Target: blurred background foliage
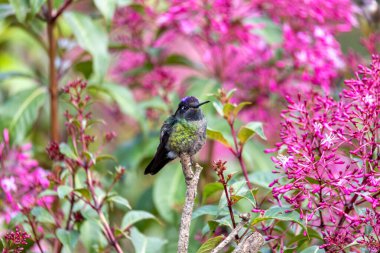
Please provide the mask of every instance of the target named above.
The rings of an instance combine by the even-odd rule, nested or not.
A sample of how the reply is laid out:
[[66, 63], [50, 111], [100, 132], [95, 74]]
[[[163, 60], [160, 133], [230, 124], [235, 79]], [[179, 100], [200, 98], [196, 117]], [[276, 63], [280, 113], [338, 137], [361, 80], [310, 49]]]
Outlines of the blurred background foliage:
[[[49, 55], [50, 43], [47, 36], [47, 0], [0, 0], [0, 130], [9, 129], [12, 145], [33, 143], [33, 156], [45, 170], [52, 170], [52, 165], [45, 150], [51, 138], [51, 69], [49, 65], [52, 56], [59, 92], [59, 142], [66, 141], [63, 112], [71, 107], [64, 101], [61, 88], [70, 81], [80, 79], [88, 80], [88, 92], [93, 99], [90, 111], [104, 123], [89, 130], [95, 137], [95, 146], [99, 146], [105, 132], [114, 131], [118, 137], [105, 148], [117, 160], [97, 163], [96, 170], [105, 185], [109, 185], [112, 179], [106, 175], [117, 164], [125, 166], [126, 172], [114, 190], [128, 201], [133, 210], [147, 211], [138, 215], [128, 235], [133, 239], [125, 243], [128, 252], [175, 252], [177, 245], [178, 229], [185, 191], [185, 185], [179, 161], [173, 162], [155, 176], [144, 176], [143, 171], [155, 152], [159, 138], [160, 124], [173, 112], [182, 97], [192, 95], [202, 100], [211, 100], [214, 105], [204, 106], [208, 127], [216, 132], [197, 157], [197, 161], [204, 167], [195, 208], [190, 240], [190, 252], [196, 252], [216, 223], [231, 226], [215, 172], [211, 168], [212, 161], [220, 159], [227, 161], [228, 173], [234, 174], [232, 183], [237, 196], [248, 196], [233, 206], [238, 212], [249, 212], [252, 208], [250, 201], [257, 201], [265, 209], [273, 204], [269, 201], [272, 189], [268, 186], [276, 177], [269, 154], [264, 154], [264, 149], [272, 147], [278, 139], [279, 120], [285, 96], [311, 89], [334, 95], [341, 89], [344, 79], [352, 76], [354, 66], [367, 61], [376, 42], [369, 41], [377, 33], [378, 9], [365, 12], [365, 2], [335, 1], [331, 8], [333, 12], [345, 7], [346, 20], [337, 14], [336, 20], [326, 14], [325, 21], [314, 21], [312, 17], [303, 29], [291, 22], [292, 16], [275, 9], [276, 1], [227, 1], [223, 8], [215, 1], [197, 3], [172, 1], [92, 0], [54, 0], [52, 8], [57, 13], [62, 10], [53, 27], [55, 55]], [[227, 121], [226, 110], [215, 95], [221, 87], [226, 90], [237, 89], [231, 103], [249, 102], [235, 119], [238, 127], [252, 121], [262, 121], [267, 140], [256, 137], [245, 144], [243, 159], [253, 185], [255, 200], [250, 200], [249, 193], [238, 161], [225, 146], [233, 146], [233, 138]], [[301, 33], [302, 29], [309, 30], [312, 49], [299, 48], [299, 52], [316, 49], [319, 37], [314, 36], [317, 26], [332, 40], [320, 50], [330, 50], [321, 66], [313, 67], [312, 58], [305, 65], [291, 48], [288, 32]], [[81, 227], [80, 244], [75, 244], [77, 250], [84, 246], [91, 252], [98, 252], [106, 243], [99, 229], [89, 221]], [[125, 223], [127, 209], [110, 209], [111, 224]], [[322, 81], [317, 78], [323, 74], [319, 67], [334, 72]], [[344, 33], [332, 27], [333, 22], [347, 26]], [[303, 3], [306, 13], [314, 7]], [[293, 1], [282, 1], [291, 6]]]

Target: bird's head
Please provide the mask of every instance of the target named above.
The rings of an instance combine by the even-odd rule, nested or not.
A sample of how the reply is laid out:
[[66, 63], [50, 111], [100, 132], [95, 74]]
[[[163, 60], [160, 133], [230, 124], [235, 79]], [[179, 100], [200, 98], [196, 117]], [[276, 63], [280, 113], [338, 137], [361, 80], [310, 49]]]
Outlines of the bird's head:
[[192, 96], [188, 96], [184, 98], [183, 98], [179, 104], [176, 112], [175, 115], [177, 118], [182, 118], [188, 120], [198, 120], [202, 119], [203, 116], [200, 107], [201, 106], [211, 101], [207, 101], [200, 103], [199, 102], [197, 98]]

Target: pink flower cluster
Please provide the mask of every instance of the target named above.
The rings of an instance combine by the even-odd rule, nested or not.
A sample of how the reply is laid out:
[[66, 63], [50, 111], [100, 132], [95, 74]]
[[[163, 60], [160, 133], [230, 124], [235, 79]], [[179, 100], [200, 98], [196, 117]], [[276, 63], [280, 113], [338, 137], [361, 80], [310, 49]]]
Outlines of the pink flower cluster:
[[32, 147], [30, 143], [19, 147], [12, 147], [10, 144], [9, 132], [6, 128], [3, 132], [3, 140], [0, 144], [0, 187], [3, 195], [0, 207], [0, 213], [2, 217], [5, 217], [5, 221], [9, 222], [11, 218], [21, 211], [28, 210], [36, 205], [42, 206], [49, 205], [52, 201], [51, 197], [45, 197], [39, 198], [37, 195], [49, 186], [49, 182], [48, 178], [49, 173], [39, 166], [38, 162], [32, 158], [30, 152]]
[[[321, 246], [332, 252], [339, 251], [356, 240], [359, 245], [371, 249], [380, 249], [380, 220], [375, 218], [380, 216], [380, 174], [379, 170], [380, 130], [380, 56], [374, 54], [372, 65], [368, 68], [361, 65], [355, 79], [346, 81], [346, 89], [342, 91], [339, 101], [335, 101], [331, 98], [314, 93], [295, 99], [288, 98], [289, 105], [282, 115], [281, 142], [277, 144], [278, 156], [272, 158], [278, 169], [273, 173], [282, 173], [280, 177], [272, 183], [273, 189], [273, 196], [279, 201], [283, 199], [300, 213], [300, 217], [309, 225], [318, 229], [323, 235], [325, 243]], [[358, 246], [353, 246], [354, 250], [358, 250]], [[373, 232], [368, 232], [368, 226]], [[286, 154], [282, 151], [286, 148]]]
[[[327, 93], [346, 66], [340, 46], [335, 37], [336, 33], [349, 31], [355, 23], [353, 3], [349, 0], [300, 1], [296, 4], [289, 0], [255, 0], [251, 1], [239, 0], [195, 0], [187, 1], [173, 0], [167, 2], [164, 8], [142, 4], [138, 10], [134, 5], [117, 10], [114, 20], [115, 33], [121, 31], [118, 40], [127, 48], [121, 52], [113, 72], [118, 80], [129, 85], [135, 91], [139, 98], [147, 98], [152, 95], [161, 95], [171, 91], [181, 92], [188, 84], [188, 76], [198, 76], [216, 79], [225, 89], [238, 88], [237, 96], [239, 100], [251, 101], [253, 108], [247, 118], [264, 121], [273, 126], [277, 126], [271, 122], [278, 122], [269, 109], [278, 106], [278, 98], [293, 93], [294, 89], [305, 91], [320, 87]], [[166, 63], [165, 58], [172, 54], [180, 54], [193, 62], [196, 67], [183, 64], [178, 67]]]
[[144, 99], [161, 94], [164, 98], [167, 92], [175, 89], [176, 80], [172, 71], [168, 68], [163, 66], [162, 62], [167, 53], [160, 48], [161, 40], [155, 36], [159, 28], [156, 24], [157, 15], [148, 5], [141, 5], [142, 10], [136, 10], [136, 8], [130, 6], [118, 9], [114, 18], [115, 33], [114, 38], [128, 48], [120, 53], [118, 62], [112, 71], [116, 79], [121, 82], [130, 85], [132, 88], [136, 86], [139, 88], [133, 88], [136, 98], [140, 99]]

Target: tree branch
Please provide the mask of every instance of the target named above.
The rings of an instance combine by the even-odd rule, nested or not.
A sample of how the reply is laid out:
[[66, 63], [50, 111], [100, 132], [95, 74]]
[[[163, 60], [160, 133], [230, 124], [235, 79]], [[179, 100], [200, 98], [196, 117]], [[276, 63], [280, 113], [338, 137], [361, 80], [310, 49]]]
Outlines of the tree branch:
[[193, 172], [192, 167], [191, 158], [188, 154], [184, 153], [180, 155], [182, 167], [185, 178], [187, 190], [186, 191], [186, 196], [185, 203], [183, 209], [179, 234], [178, 248], [177, 253], [187, 253], [188, 251], [189, 237], [191, 220], [194, 202], [197, 191], [197, 187], [200, 175], [203, 168], [197, 164], [195, 166], [195, 172]]
[[250, 218], [250, 214], [248, 213], [246, 214], [241, 214], [240, 217], [242, 219], [241, 221], [231, 232], [218, 246], [211, 251], [211, 253], [215, 253], [219, 252], [233, 240], [233, 238], [237, 236], [239, 231], [243, 228], [245, 224], [247, 224]]
[[[264, 239], [262, 235], [260, 233], [256, 232], [247, 236], [240, 242], [233, 252], [234, 253], [257, 253], [264, 243]], [[249, 222], [250, 218], [251, 217], [249, 213], [244, 213], [240, 215], [241, 221], [221, 243], [215, 248], [210, 252], [213, 253], [217, 253], [221, 251], [232, 241], [235, 236], [237, 236], [239, 231]]]
[[263, 245], [265, 241], [263, 237], [260, 233], [256, 232], [253, 233], [243, 239], [235, 249], [232, 253], [257, 253]]

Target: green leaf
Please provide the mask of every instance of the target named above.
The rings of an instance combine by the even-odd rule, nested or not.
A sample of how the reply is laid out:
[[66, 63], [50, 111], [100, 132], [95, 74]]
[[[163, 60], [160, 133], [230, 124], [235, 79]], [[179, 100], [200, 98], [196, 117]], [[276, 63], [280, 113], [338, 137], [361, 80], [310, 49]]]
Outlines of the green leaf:
[[171, 54], [165, 59], [164, 64], [167, 65], [174, 65], [174, 66], [178, 65], [187, 67], [192, 68], [196, 68], [195, 64], [189, 59], [185, 56], [178, 54]]
[[236, 118], [239, 112], [246, 106], [251, 104], [251, 102], [242, 102], [238, 104], [235, 108], [233, 112], [233, 113], [235, 117]]
[[113, 162], [117, 162], [117, 160], [114, 156], [107, 154], [102, 154], [104, 155], [100, 155], [96, 157], [96, 161], [97, 163], [101, 161], [110, 160], [115, 161]]
[[271, 220], [277, 220], [294, 222], [300, 225], [303, 229], [307, 229], [304, 223], [300, 218], [298, 212], [287, 209], [289, 208], [274, 206], [267, 210], [264, 215], [256, 218], [251, 222], [251, 225], [254, 225], [262, 221]]
[[62, 154], [71, 159], [76, 160], [79, 158], [77, 156], [71, 148], [67, 143], [62, 143], [59, 145], [59, 149]]
[[270, 188], [269, 185], [269, 184], [273, 182], [278, 176], [270, 171], [258, 171], [249, 175], [249, 180], [255, 184], [256, 185], [260, 186], [260, 187], [268, 190], [272, 190], [271, 186]]
[[145, 211], [133, 210], [131, 211], [130, 211], [123, 217], [121, 225], [121, 230], [124, 230], [130, 227], [134, 224], [142, 220], [151, 219], [156, 219], [156, 217], [150, 213], [149, 213]]
[[219, 131], [208, 128], [207, 129], [206, 134], [207, 132], [207, 137], [212, 140], [215, 140], [219, 142], [225, 146], [229, 148], [230, 146], [228, 142], [223, 135], [223, 133]]
[[281, 27], [277, 24], [273, 22], [274, 21], [269, 18], [265, 17], [256, 17], [252, 18], [246, 19], [246, 22], [256, 25], [258, 24], [263, 25], [265, 26], [259, 29], [255, 27], [255, 28], [251, 30], [252, 33], [257, 35], [264, 39], [264, 40], [270, 44], [278, 44], [283, 42], [283, 35]]
[[226, 96], [229, 100], [237, 90], [235, 87], [234, 89], [232, 89], [229, 91], [228, 92], [226, 95]]
[[[9, 16], [13, 15], [15, 12], [10, 4], [0, 4], [0, 20], [4, 19]], [[2, 80], [1, 75], [0, 73], [0, 80]]]
[[9, 0], [9, 1], [13, 8], [15, 12], [17, 20], [22, 23], [25, 21], [27, 14], [29, 10], [29, 1], [27, 0]]
[[61, 243], [63, 244], [65, 248], [69, 250], [71, 252], [73, 252], [76, 245], [77, 245], [79, 237], [79, 232], [74, 230], [67, 230], [59, 228], [59, 229], [56, 230], [56, 234]]
[[251, 122], [247, 124], [242, 126], [239, 130], [238, 134], [238, 138], [240, 142], [240, 143], [245, 144], [250, 138], [254, 136], [254, 134], [258, 134], [262, 139], [266, 140], [266, 137], [263, 130], [263, 126], [262, 122]]
[[[230, 228], [233, 229], [233, 228], [230, 215], [229, 214], [222, 217], [223, 218], [213, 220], [209, 222], [209, 226], [215, 227], [220, 226], [225, 226]], [[239, 220], [239, 219], [238, 215], [234, 215], [235, 219], [235, 220]]]
[[80, 46], [91, 54], [93, 58], [93, 68], [94, 72], [91, 78], [90, 83], [102, 83], [105, 75], [107, 71], [109, 63], [108, 44], [108, 37], [106, 32], [100, 25], [96, 23], [87, 15], [71, 12], [67, 12], [63, 14], [65, 18], [72, 30]]
[[122, 7], [128, 5], [130, 5], [134, 2], [131, 0], [117, 0], [117, 3], [119, 7]]
[[55, 221], [52, 215], [45, 209], [41, 207], [35, 207], [31, 210], [31, 214], [35, 217], [38, 222], [45, 223], [55, 224]]
[[65, 198], [67, 195], [71, 193], [73, 189], [69, 186], [65, 185], [60, 185], [59, 187], [58, 185], [57, 191], [58, 197], [61, 199]]
[[322, 249], [319, 249], [319, 246], [312, 246], [310, 247], [309, 247], [301, 251], [301, 253], [323, 253], [326, 252]]
[[110, 22], [111, 21], [115, 11], [117, 7], [119, 7], [131, 4], [132, 2], [132, 0], [94, 0], [95, 5], [105, 18], [107, 22]]
[[46, 1], [47, 0], [28, 0], [30, 1], [30, 5], [32, 14], [33, 15], [37, 14], [39, 12], [43, 5]]
[[111, 97], [119, 106], [121, 111], [127, 115], [137, 120], [140, 120], [142, 113], [136, 102], [131, 91], [126, 87], [120, 85], [109, 83], [105, 83], [102, 85], [92, 85], [88, 88], [91, 93], [95, 94], [99, 92], [103, 93]]
[[251, 205], [252, 207], [256, 207], [256, 200], [254, 196], [258, 192], [258, 188], [254, 188], [251, 190], [246, 191], [243, 195], [235, 195], [231, 196], [231, 200], [233, 200], [235, 204], [242, 199], [244, 199], [248, 201]]
[[54, 190], [48, 189], [43, 191], [37, 196], [40, 198], [44, 197], [45, 196], [56, 196], [58, 195], [56, 191]]
[[18, 213], [13, 217], [12, 217], [9, 223], [10, 224], [6, 224], [10, 227], [13, 227], [18, 225], [21, 224], [26, 223], [28, 222], [27, 218], [24, 214], [20, 213]]
[[204, 203], [207, 199], [208, 197], [217, 192], [223, 190], [223, 185], [219, 182], [212, 182], [214, 183], [209, 183], [204, 186], [204, 189], [202, 195], [202, 202]]
[[[0, 81], [3, 81], [12, 78], [33, 78], [33, 76], [29, 74], [19, 71], [6, 71], [4, 72], [0, 72]], [[7, 5], [9, 8], [13, 8], [9, 5], [5, 4], [0, 4], [0, 20], [2, 16], [2, 10], [3, 6], [6, 10], [7, 7], [3, 5]]]
[[129, 209], [132, 209], [130, 205], [128, 200], [118, 195], [110, 197], [109, 196], [108, 200], [116, 203]]
[[[245, 195], [249, 190], [246, 184], [245, 180], [241, 180], [234, 183], [230, 186], [228, 187], [232, 187], [234, 190], [233, 194], [236, 195]], [[227, 206], [227, 200], [225, 194], [223, 194], [219, 202], [219, 206], [218, 207], [220, 211]]]
[[[100, 250], [95, 250], [104, 248], [103, 249], [107, 247], [108, 243], [103, 233], [101, 226], [99, 226], [99, 221], [94, 218], [95, 219], [89, 219], [86, 217], [87, 219], [83, 221], [83, 222], [80, 226], [80, 242], [85, 246], [86, 250], [83, 249], [79, 251], [79, 250], [76, 252], [85, 252], [92, 253], [103, 252]], [[97, 213], [95, 216], [96, 216], [97, 219]]]
[[198, 253], [210, 253], [219, 243], [223, 241], [224, 237], [225, 236], [221, 236], [223, 235], [215, 237], [209, 239], [203, 244], [202, 245], [197, 252]]
[[215, 109], [219, 115], [223, 117], [224, 115], [223, 109], [221, 103], [219, 102], [214, 102], [212, 103]]
[[182, 170], [179, 168], [178, 164], [172, 163], [165, 167], [165, 170], [160, 171], [160, 172], [155, 180], [153, 187], [153, 200], [156, 208], [161, 217], [171, 224], [176, 222], [175, 216], [175, 212], [174, 207], [183, 203], [185, 194], [185, 184]]
[[292, 244], [296, 243], [300, 246], [303, 242], [308, 241], [312, 238], [318, 239], [321, 242], [323, 242], [323, 238], [321, 234], [317, 231], [309, 227], [308, 226], [307, 233], [308, 237], [304, 235], [305, 230], [300, 231], [297, 235], [293, 235], [288, 241], [288, 245], [292, 245]]
[[94, 2], [99, 11], [100, 11], [107, 21], [108, 22], [110, 22], [113, 16], [117, 6], [117, 0], [106, 0], [108, 1], [102, 0], [94, 0]]
[[25, 139], [25, 137], [37, 119], [39, 111], [45, 103], [47, 96], [47, 90], [43, 86], [38, 88], [32, 89], [20, 92], [11, 97], [5, 104], [0, 107], [0, 118], [2, 118], [3, 123], [6, 122], [6, 119], [9, 119], [9, 123], [5, 123], [4, 126], [9, 129], [12, 140], [16, 143], [19, 143]]
[[93, 153], [86, 151], [85, 150], [84, 154], [88, 160], [88, 161], [93, 162], [91, 163], [95, 165], [96, 163], [96, 158], [95, 158]]
[[79, 188], [81, 189], [76, 189], [73, 191], [80, 193], [82, 197], [86, 199], [87, 200], [91, 200], [91, 195], [90, 191], [86, 188]]
[[139, 66], [128, 71], [123, 75], [126, 77], [135, 77], [149, 72], [153, 70], [154, 66], [152, 63], [146, 62], [141, 66]]
[[195, 210], [194, 211], [192, 215], [192, 219], [195, 219], [199, 217], [204, 215], [221, 216], [227, 215], [230, 213], [226, 210], [222, 210], [222, 212], [217, 205], [205, 205], [200, 207]]
[[163, 240], [159, 238], [151, 237], [147, 237], [141, 233], [136, 228], [132, 227], [131, 229], [130, 238], [131, 236], [131, 241], [134, 247], [136, 253], [162, 253], [163, 251], [163, 246], [168, 242], [165, 240]]
[[134, 169], [138, 169], [142, 163], [147, 157], [152, 158], [157, 148], [157, 141], [159, 137], [157, 133], [156, 139], [151, 138], [141, 133], [139, 133], [118, 147], [116, 151], [116, 156], [119, 163], [124, 165], [129, 168]]
[[231, 104], [232, 103], [228, 103], [224, 105], [223, 108], [223, 114], [224, 118], [229, 119], [231, 117], [231, 113], [235, 110], [235, 105]]

